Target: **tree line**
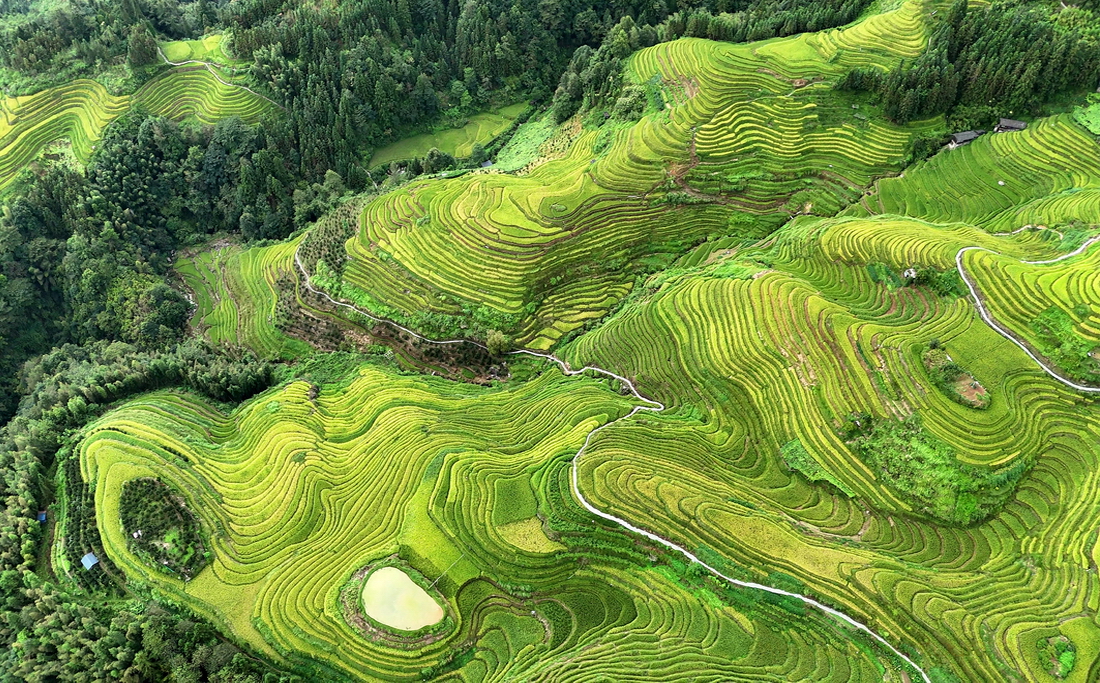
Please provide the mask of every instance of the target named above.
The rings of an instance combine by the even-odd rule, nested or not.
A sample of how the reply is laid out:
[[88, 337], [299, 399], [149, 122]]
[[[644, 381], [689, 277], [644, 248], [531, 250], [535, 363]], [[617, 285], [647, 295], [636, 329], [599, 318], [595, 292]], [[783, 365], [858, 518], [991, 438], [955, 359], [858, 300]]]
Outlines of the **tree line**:
[[[87, 488], [80, 478], [75, 450], [76, 430], [120, 400], [146, 390], [175, 386], [189, 388], [221, 401], [240, 401], [269, 386], [274, 379], [272, 367], [243, 352], [229, 353], [194, 340], [157, 350], [143, 350], [133, 345], [102, 340], [90, 344], [61, 346], [27, 364], [19, 376], [24, 394], [15, 417], [0, 430], [0, 642], [0, 680], [214, 680], [247, 683], [275, 683], [283, 679], [267, 666], [224, 640], [211, 626], [175, 607], [157, 602], [117, 601], [130, 596], [103, 573], [103, 567], [85, 573], [76, 561], [83, 552], [94, 550], [105, 567], [110, 563], [101, 546]], [[47, 480], [55, 467], [70, 472], [58, 494], [67, 504], [51, 508], [50, 516], [68, 510], [66, 544], [77, 573], [61, 585], [38, 560], [43, 531], [35, 513], [49, 502]]]
[[25, 94], [78, 77], [101, 74], [111, 68], [128, 63], [138, 67], [159, 62], [154, 34], [173, 40], [198, 36], [219, 25], [216, 2], [205, 0], [183, 3], [172, 0], [70, 0], [50, 6], [46, 12], [29, 12], [30, 4], [0, 0], [0, 64], [9, 71], [0, 71], [0, 87], [18, 94]]
[[238, 232], [248, 241], [282, 238], [324, 213], [347, 191], [341, 178], [330, 171], [321, 184], [296, 180], [285, 161], [295, 156], [288, 139], [276, 125], [250, 127], [234, 117], [211, 127], [179, 125], [165, 119], [134, 113], [109, 126], [84, 174], [62, 165], [51, 165], [39, 173], [27, 171], [0, 214], [0, 417], [10, 414], [18, 395], [15, 378], [19, 364], [55, 345], [109, 339], [156, 349], [183, 337], [192, 306], [168, 280], [172, 254], [181, 246], [202, 241], [215, 232]]
[[829, 2], [814, 0], [744, 0], [737, 2], [723, 0], [714, 7], [707, 5], [675, 12], [656, 25], [641, 24], [628, 14], [609, 30], [604, 41], [595, 49], [587, 45], [578, 46], [561, 76], [553, 96], [552, 110], [556, 121], [560, 123], [577, 112], [608, 108], [620, 118], [636, 118], [648, 106], [646, 91], [642, 86], [624, 83], [622, 77], [625, 59], [638, 49], [685, 37], [692, 37], [731, 42], [755, 41], [809, 31], [818, 31], [853, 22], [869, 4], [869, 0], [833, 0]]
[[228, 5], [223, 15], [236, 54], [253, 60], [252, 74], [285, 108], [298, 153], [298, 173], [313, 180], [332, 168], [357, 189], [366, 184], [362, 152], [436, 120], [458, 123], [466, 116], [496, 103], [548, 98], [568, 58], [579, 44], [597, 44], [623, 14], [655, 24], [670, 12], [666, 1], [550, 0], [427, 0], [413, 4], [405, 0], [374, 0], [309, 7], [282, 0], [246, 0]]
[[[1060, 12], [1046, 8], [998, 1], [986, 8], [968, 8], [967, 0], [956, 0], [931, 38], [929, 48], [916, 59], [886, 74], [874, 69], [854, 69], [837, 84], [840, 89], [871, 91], [877, 95], [886, 116], [900, 124], [946, 113], [953, 128], [989, 127], [997, 118], [1039, 114], [1045, 104], [1066, 93], [1096, 88], [1100, 81], [1100, 41], [1096, 41], [1095, 30], [1082, 29], [1076, 21], [1063, 21]], [[1068, 17], [1082, 14], [1075, 7]]]

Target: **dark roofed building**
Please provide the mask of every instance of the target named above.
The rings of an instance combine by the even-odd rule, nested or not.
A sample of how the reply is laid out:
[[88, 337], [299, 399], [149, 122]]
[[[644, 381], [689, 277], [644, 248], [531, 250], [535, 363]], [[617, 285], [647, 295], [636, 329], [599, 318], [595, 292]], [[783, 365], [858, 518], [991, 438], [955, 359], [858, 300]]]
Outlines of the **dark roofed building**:
[[951, 135], [951, 139], [950, 146], [954, 148], [970, 142], [986, 132], [983, 130], [972, 130], [956, 133]]
[[1027, 125], [1026, 123], [1021, 121], [1003, 118], [1000, 118], [998, 123], [994, 130], [995, 133], [1019, 131], [1026, 129]]

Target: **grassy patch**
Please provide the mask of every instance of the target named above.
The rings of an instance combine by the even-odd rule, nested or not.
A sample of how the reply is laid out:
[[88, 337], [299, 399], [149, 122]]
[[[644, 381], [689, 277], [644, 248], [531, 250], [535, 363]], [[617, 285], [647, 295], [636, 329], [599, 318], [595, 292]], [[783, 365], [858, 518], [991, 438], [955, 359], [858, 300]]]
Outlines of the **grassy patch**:
[[874, 469], [886, 486], [913, 505], [914, 511], [945, 523], [967, 525], [986, 518], [1003, 504], [1015, 483], [1028, 467], [1024, 460], [1000, 469], [973, 466], [959, 461], [955, 449], [924, 429], [919, 418], [915, 416], [902, 420], [876, 419], [866, 414], [849, 417], [847, 425], [847, 440], [861, 458]]
[[1096, 359], [1097, 346], [1095, 342], [1076, 334], [1074, 321], [1070, 314], [1058, 307], [1053, 306], [1041, 312], [1031, 324], [1032, 330], [1036, 333], [1040, 351], [1069, 375], [1077, 380], [1094, 381], [1100, 378], [1100, 361]]
[[507, 172], [521, 169], [538, 158], [540, 147], [553, 135], [557, 128], [550, 113], [546, 113], [540, 117], [533, 118], [521, 126], [497, 155], [494, 165], [496, 169]]
[[434, 148], [458, 158], [464, 158], [471, 155], [475, 144], [485, 145], [498, 135], [507, 129], [526, 107], [526, 103], [518, 103], [493, 111], [472, 115], [463, 126], [417, 135], [400, 140], [378, 150], [372, 155], [369, 164], [372, 168], [393, 161], [401, 161], [426, 156], [429, 151]]
[[821, 466], [806, 449], [800, 440], [796, 439], [783, 444], [780, 452], [788, 468], [793, 471], [797, 471], [812, 482], [824, 481], [832, 485], [849, 497], [855, 496], [853, 492], [841, 481], [835, 477]]
[[197, 40], [161, 42], [160, 46], [166, 58], [172, 62], [183, 62], [189, 60], [202, 61], [225, 65], [243, 65], [247, 66], [248, 62], [234, 59], [225, 51], [224, 36], [216, 33]]
[[1070, 639], [1063, 635], [1041, 639], [1037, 644], [1039, 658], [1042, 669], [1055, 678], [1061, 680], [1067, 678], [1072, 671], [1076, 662], [1076, 647]]
[[973, 408], [984, 409], [989, 408], [990, 400], [988, 392], [970, 373], [952, 359], [935, 339], [922, 355], [923, 364], [929, 372], [935, 385], [954, 401]]

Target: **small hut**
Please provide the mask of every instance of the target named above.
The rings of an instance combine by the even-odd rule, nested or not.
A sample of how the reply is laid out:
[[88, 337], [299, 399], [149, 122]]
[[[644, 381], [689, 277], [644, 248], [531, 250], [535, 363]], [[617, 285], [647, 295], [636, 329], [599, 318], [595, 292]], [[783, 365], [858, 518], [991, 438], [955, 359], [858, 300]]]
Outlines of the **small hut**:
[[1027, 124], [1021, 121], [1003, 118], [999, 118], [999, 122], [995, 127], [993, 132], [997, 133], [1021, 131], [1027, 128]]
[[81, 562], [85, 570], [90, 570], [94, 566], [99, 563], [99, 561], [95, 554], [91, 552], [89, 552], [81, 558]]
[[952, 134], [950, 140], [949, 146], [953, 149], [962, 145], [967, 144], [987, 132], [983, 130], [970, 130]]

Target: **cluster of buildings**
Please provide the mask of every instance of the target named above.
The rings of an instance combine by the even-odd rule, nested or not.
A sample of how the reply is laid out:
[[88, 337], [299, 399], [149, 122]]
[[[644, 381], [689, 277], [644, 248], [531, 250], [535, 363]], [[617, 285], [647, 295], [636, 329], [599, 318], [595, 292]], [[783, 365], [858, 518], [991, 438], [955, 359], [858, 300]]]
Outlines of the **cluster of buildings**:
[[[971, 130], [951, 134], [950, 141], [948, 147], [953, 149], [970, 142], [980, 136], [987, 132], [984, 130]], [[1020, 131], [1026, 129], [1027, 124], [1021, 121], [1003, 118], [999, 118], [999, 122], [994, 128], [993, 132], [996, 133]]]

